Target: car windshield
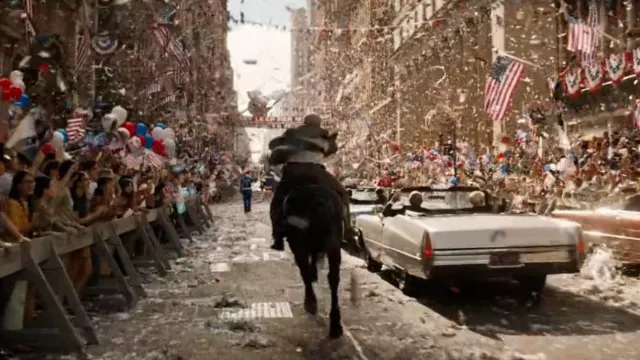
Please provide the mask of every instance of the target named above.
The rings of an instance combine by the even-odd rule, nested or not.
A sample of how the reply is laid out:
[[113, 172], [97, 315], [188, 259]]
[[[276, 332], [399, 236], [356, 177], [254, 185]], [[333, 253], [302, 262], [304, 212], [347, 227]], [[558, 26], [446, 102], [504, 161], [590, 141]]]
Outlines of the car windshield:
[[[475, 189], [429, 189], [425, 191], [416, 191], [422, 195], [423, 201], [420, 208], [431, 211], [440, 211], [472, 210], [474, 207], [470, 200], [470, 195], [479, 190]], [[403, 191], [400, 194], [400, 203], [403, 205], [397, 204], [391, 208], [398, 208], [403, 206], [409, 209], [410, 207], [409, 198], [412, 191]], [[475, 208], [488, 206], [487, 200], [485, 196], [484, 203]]]

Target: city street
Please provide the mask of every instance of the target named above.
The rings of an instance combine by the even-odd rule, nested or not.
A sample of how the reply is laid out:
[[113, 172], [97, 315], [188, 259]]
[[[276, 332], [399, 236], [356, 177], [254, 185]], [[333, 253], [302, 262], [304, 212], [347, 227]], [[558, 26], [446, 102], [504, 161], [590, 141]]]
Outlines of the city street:
[[101, 345], [88, 347], [89, 359], [361, 359], [568, 359], [638, 359], [640, 350], [634, 345], [638, 342], [640, 286], [636, 280], [620, 277], [603, 286], [602, 279], [588, 280], [582, 275], [552, 277], [540, 309], [528, 310], [513, 299], [514, 290], [509, 284], [493, 283], [462, 290], [457, 296], [430, 289], [416, 299], [407, 297], [385, 280], [385, 274], [369, 274], [360, 259], [344, 254], [341, 284], [341, 302], [346, 333], [342, 340], [328, 341], [328, 288], [325, 276], [321, 276], [317, 290], [323, 315], [312, 319], [302, 309], [303, 287], [289, 254], [269, 251], [268, 207], [266, 203], [256, 203], [252, 214], [245, 216], [238, 202], [214, 206], [216, 226], [189, 246], [190, 257], [177, 260], [172, 272], [165, 280], [146, 273], [148, 298], [140, 302], [134, 310], [121, 312], [105, 311], [119, 305], [112, 299], [102, 298], [94, 310], [104, 312], [95, 318]]

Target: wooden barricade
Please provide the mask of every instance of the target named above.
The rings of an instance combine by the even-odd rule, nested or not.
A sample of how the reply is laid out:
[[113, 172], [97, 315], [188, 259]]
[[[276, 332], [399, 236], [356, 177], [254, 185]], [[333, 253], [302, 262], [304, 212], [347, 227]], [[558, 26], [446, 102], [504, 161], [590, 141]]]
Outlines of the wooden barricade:
[[[170, 245], [180, 258], [186, 255], [177, 231], [170, 219], [168, 211], [165, 207], [141, 212], [128, 217], [92, 226], [86, 232], [70, 234], [60, 233], [32, 240], [32, 246], [29, 252], [17, 246], [7, 255], [0, 249], [0, 279], [11, 285], [8, 297], [14, 293], [15, 283], [28, 281], [27, 292], [35, 290], [45, 310], [47, 328], [42, 327], [5, 329], [0, 327], [0, 347], [5, 346], [22, 345], [39, 349], [67, 352], [81, 352], [86, 344], [98, 344], [98, 338], [94, 329], [68, 275], [61, 257], [92, 245], [99, 253], [101, 261], [107, 264], [115, 281], [115, 286], [93, 289], [95, 291], [117, 293], [121, 294], [130, 308], [135, 306], [139, 298], [147, 296], [140, 276], [120, 237], [125, 234], [133, 234], [136, 240], [144, 244], [146, 253], [160, 276], [165, 276], [171, 268], [164, 249], [159, 240], [160, 236], [153, 231], [152, 223], [160, 227]], [[195, 200], [190, 200], [192, 220], [200, 232], [204, 233], [206, 217], [201, 205]], [[63, 303], [67, 305], [74, 318], [73, 323], [67, 315]], [[116, 253], [123, 268], [121, 268], [115, 258]], [[0, 308], [0, 318], [6, 310]]]

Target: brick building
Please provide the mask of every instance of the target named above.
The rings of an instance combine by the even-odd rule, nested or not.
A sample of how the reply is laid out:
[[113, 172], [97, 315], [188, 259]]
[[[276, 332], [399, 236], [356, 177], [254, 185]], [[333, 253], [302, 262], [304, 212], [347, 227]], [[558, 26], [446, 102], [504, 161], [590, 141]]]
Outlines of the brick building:
[[[557, 19], [553, 1], [539, 0], [518, 3], [509, 2], [491, 7], [487, 2], [428, 0], [412, 2], [398, 0], [395, 4], [393, 64], [396, 70], [395, 77], [398, 87], [396, 105], [401, 130], [399, 137], [402, 143], [414, 145], [428, 145], [438, 141], [441, 133], [445, 141], [451, 137], [454, 127], [459, 138], [465, 139], [476, 145], [495, 143], [502, 132], [509, 134], [516, 130], [518, 118], [524, 108], [547, 102], [549, 97], [547, 78], [556, 72], [558, 67]], [[492, 63], [500, 51], [535, 64], [535, 66], [527, 65], [521, 82], [515, 91], [511, 107], [503, 124], [493, 122], [483, 113], [484, 84]]]

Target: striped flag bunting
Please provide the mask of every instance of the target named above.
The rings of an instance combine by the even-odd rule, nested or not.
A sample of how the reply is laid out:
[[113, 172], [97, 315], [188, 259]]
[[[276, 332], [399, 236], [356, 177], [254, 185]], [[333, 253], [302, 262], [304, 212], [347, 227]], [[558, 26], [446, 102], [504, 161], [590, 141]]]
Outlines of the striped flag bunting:
[[37, 33], [35, 27], [33, 23], [33, 0], [23, 0], [24, 4], [25, 18], [25, 29], [28, 43], [30, 44], [34, 42], [33, 41]]
[[178, 62], [184, 71], [189, 71], [191, 65], [190, 64], [189, 56], [186, 51], [182, 43], [174, 38], [166, 25], [156, 23], [158, 24], [153, 25], [153, 30], [154, 36], [163, 53], [168, 50]]
[[143, 165], [148, 166], [155, 168], [162, 168], [163, 166], [163, 158], [158, 155], [150, 151], [146, 151], [143, 160]]
[[513, 93], [519, 82], [525, 66], [519, 62], [504, 56], [499, 56], [493, 65], [485, 85], [484, 110], [493, 121], [502, 121], [504, 118], [510, 106]]
[[83, 138], [86, 133], [86, 129], [83, 117], [68, 119], [67, 121], [67, 125], [65, 129], [67, 133], [69, 138], [69, 142], [75, 142]]
[[78, 74], [91, 55], [91, 39], [89, 31], [88, 24], [85, 24], [83, 34], [79, 39], [80, 40], [77, 42], [76, 55], [75, 71], [76, 79]]
[[581, 59], [584, 63], [588, 63], [596, 61], [597, 52], [596, 51], [601, 42], [601, 36], [599, 28], [599, 20], [596, 0], [589, 1], [589, 13], [586, 22], [570, 16], [565, 16], [568, 23], [568, 29], [567, 50], [581, 53]]
[[588, 52], [581, 52], [581, 59], [582, 63], [588, 64], [597, 62], [597, 51], [599, 46], [603, 43], [602, 39], [602, 35], [599, 30], [600, 22], [599, 20], [598, 7], [596, 0], [590, 0], [588, 7], [588, 11], [587, 26], [593, 28], [591, 43], [593, 44], [593, 48]]
[[131, 154], [128, 154], [123, 160], [125, 166], [131, 169], [139, 169], [142, 163], [142, 157], [137, 157]]
[[155, 84], [152, 84], [142, 91], [142, 93], [150, 95], [161, 91], [162, 89], [162, 85], [158, 83], [153, 83]]

